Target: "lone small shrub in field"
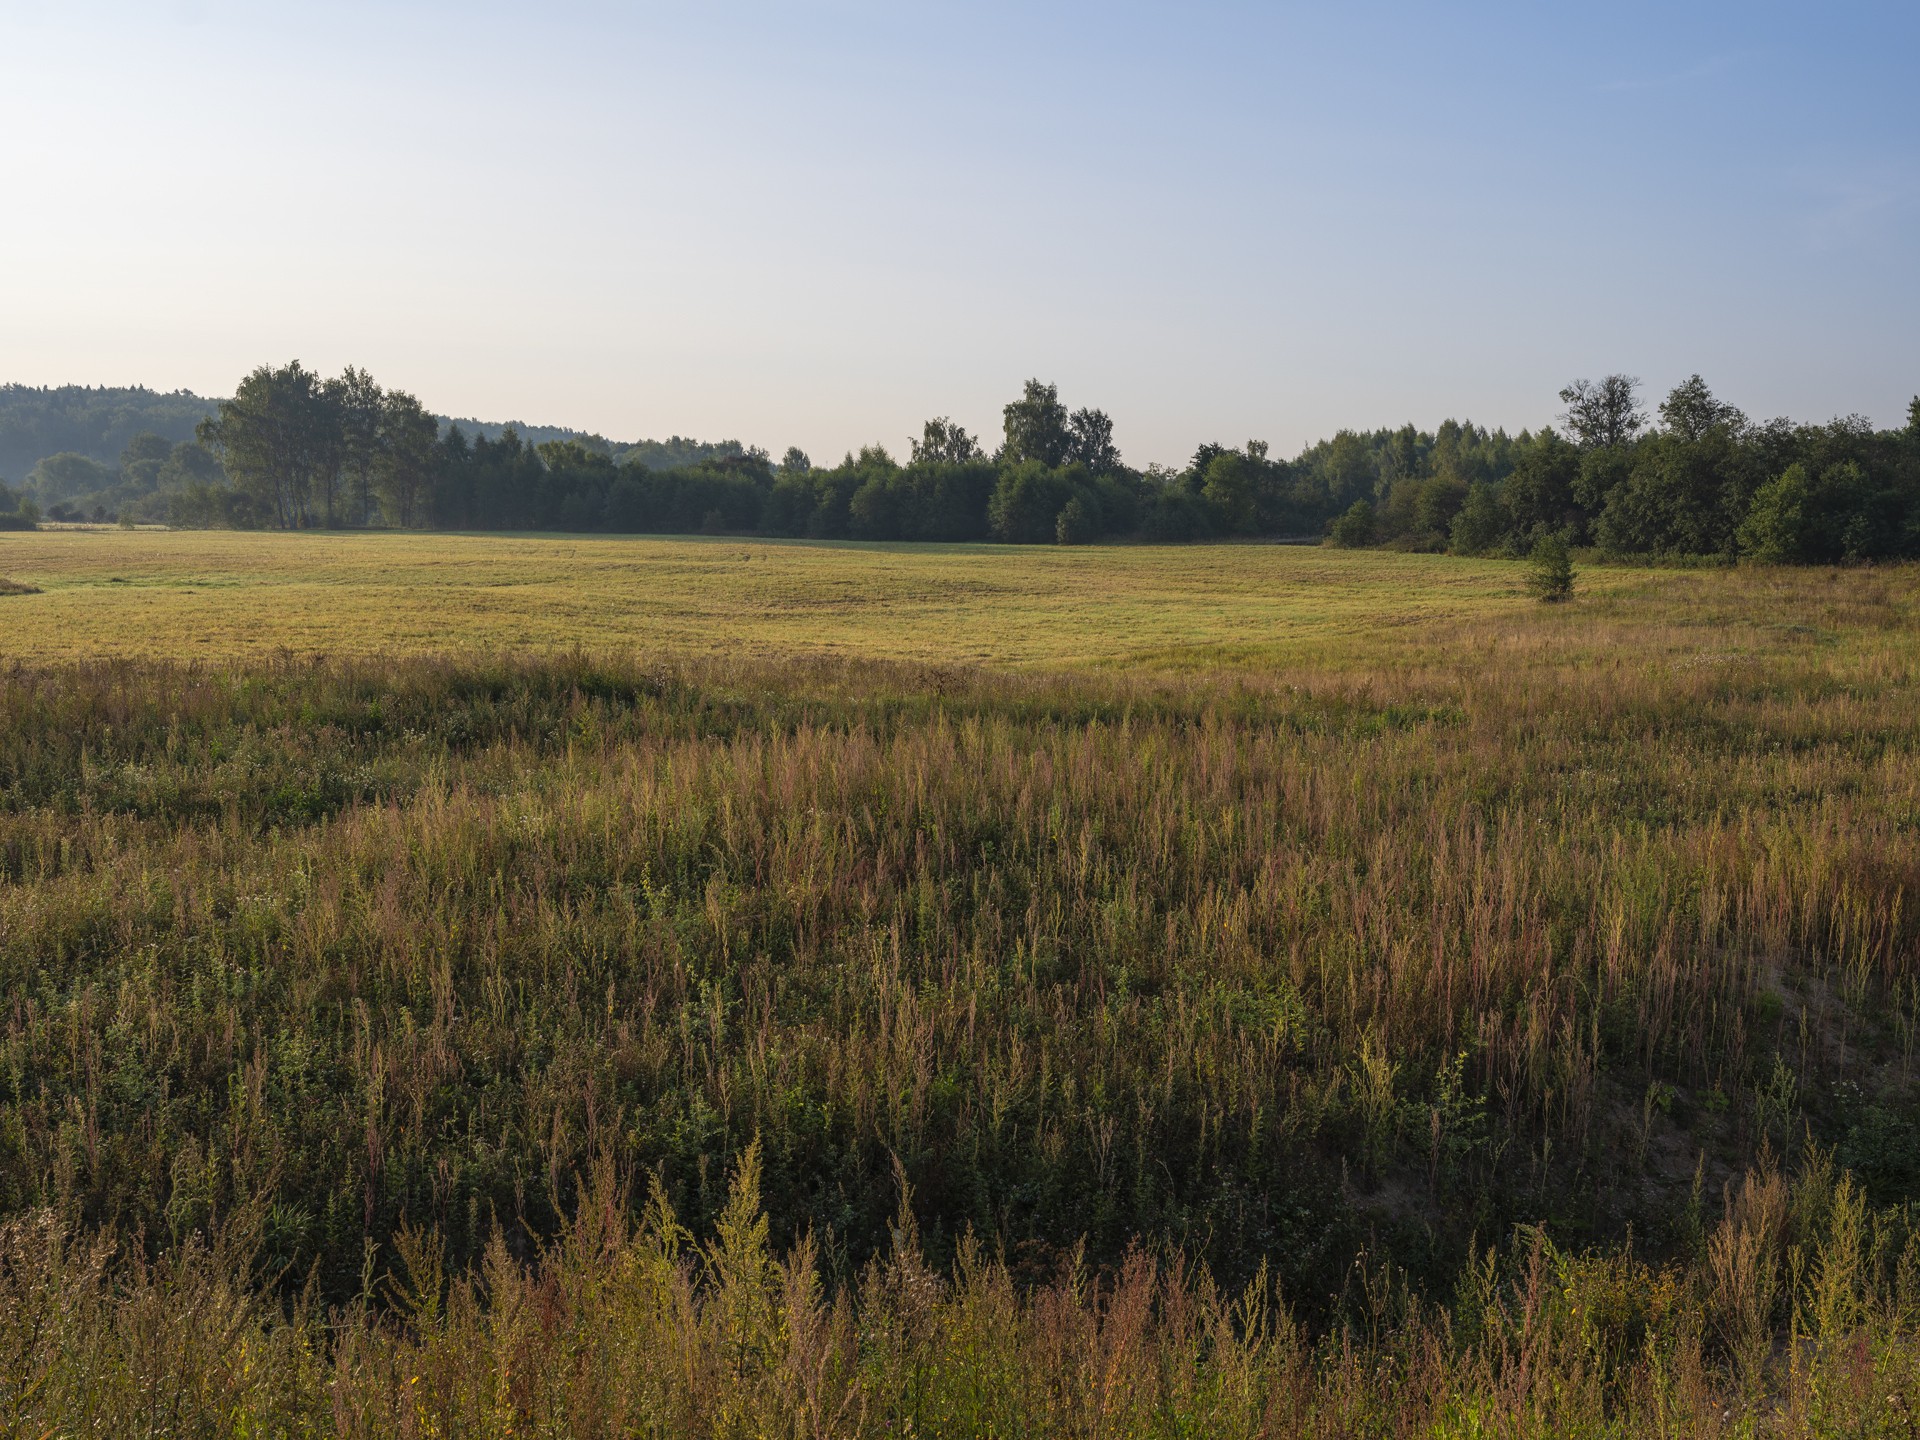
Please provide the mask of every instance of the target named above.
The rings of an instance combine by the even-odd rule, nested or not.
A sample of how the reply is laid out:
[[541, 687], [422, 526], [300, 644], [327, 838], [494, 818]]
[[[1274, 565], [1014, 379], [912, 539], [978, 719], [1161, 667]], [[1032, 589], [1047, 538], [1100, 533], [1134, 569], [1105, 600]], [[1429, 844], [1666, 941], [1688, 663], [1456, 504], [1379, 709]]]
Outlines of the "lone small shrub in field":
[[1567, 541], [1563, 535], [1551, 534], [1540, 537], [1530, 555], [1526, 584], [1530, 593], [1543, 603], [1558, 603], [1571, 599], [1575, 586], [1575, 574]]
[[36, 594], [40, 592], [38, 587], [22, 582], [15, 581], [0, 575], [0, 595], [17, 595]]

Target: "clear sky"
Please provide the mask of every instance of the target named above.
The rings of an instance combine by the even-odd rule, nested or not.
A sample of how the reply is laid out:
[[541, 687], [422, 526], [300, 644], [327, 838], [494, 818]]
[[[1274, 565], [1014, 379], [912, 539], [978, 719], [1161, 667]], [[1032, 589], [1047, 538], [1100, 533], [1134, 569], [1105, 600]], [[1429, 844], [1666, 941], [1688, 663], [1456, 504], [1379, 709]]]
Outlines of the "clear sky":
[[1626, 369], [1657, 394], [1693, 370], [1755, 416], [1900, 418], [1920, 383], [1920, 3], [1268, 3], [547, 3], [229, 4], [214, 0], [0, 2], [0, 381], [146, 384], [221, 394], [263, 360], [364, 366], [444, 412], [579, 426], [623, 440], [674, 433], [805, 448], [822, 461], [871, 440], [896, 449], [935, 413], [997, 437], [999, 408], [1030, 374], [1110, 413], [1129, 461], [1180, 461], [1199, 441], [1265, 438], [1283, 453], [1340, 428], [1470, 418], [1515, 429], [1552, 420], [1567, 379]]

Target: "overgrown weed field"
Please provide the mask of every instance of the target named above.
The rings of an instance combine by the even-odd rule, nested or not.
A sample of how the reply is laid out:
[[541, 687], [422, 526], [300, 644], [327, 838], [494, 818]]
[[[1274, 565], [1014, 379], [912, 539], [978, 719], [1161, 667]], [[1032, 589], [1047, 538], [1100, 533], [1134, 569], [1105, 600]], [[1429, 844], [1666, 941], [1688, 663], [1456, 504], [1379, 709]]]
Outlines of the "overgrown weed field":
[[91, 533], [0, 541], [0, 572], [41, 587], [0, 610], [0, 1408], [21, 1433], [729, 1435], [1907, 1434], [1918, 1378], [1920, 1138], [1912, 1076], [1920, 967], [1920, 571], [1585, 571], [1574, 604], [1531, 603], [1512, 564], [1288, 549], [904, 550], [693, 542]]

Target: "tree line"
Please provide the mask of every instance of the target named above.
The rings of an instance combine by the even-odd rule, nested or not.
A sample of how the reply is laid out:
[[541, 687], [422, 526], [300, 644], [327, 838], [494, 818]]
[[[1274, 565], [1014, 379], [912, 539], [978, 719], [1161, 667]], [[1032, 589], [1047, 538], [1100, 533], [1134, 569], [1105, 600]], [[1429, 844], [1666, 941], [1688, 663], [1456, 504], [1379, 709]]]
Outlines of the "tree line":
[[[743, 534], [841, 539], [1075, 544], [1122, 537], [1164, 542], [1259, 536], [1480, 555], [1529, 553], [1546, 536], [1607, 553], [1826, 562], [1920, 556], [1920, 398], [1902, 429], [1878, 430], [1860, 416], [1818, 424], [1751, 420], [1693, 375], [1650, 410], [1635, 378], [1618, 374], [1565, 387], [1559, 424], [1517, 434], [1450, 420], [1433, 430], [1343, 431], [1286, 461], [1259, 442], [1201, 445], [1182, 467], [1126, 465], [1105, 411], [1067, 406], [1055, 386], [1032, 379], [1002, 411], [1002, 433], [993, 447], [946, 416], [928, 420], [902, 457], [876, 444], [821, 466], [803, 452], [673, 442], [658, 454], [618, 453], [598, 436], [532, 440], [512, 426], [491, 434], [436, 420], [410, 393], [382, 388], [362, 369], [325, 379], [297, 363], [257, 368], [197, 429], [203, 460], [171, 500], [173, 524], [295, 528], [379, 525], [409, 528]], [[177, 446], [165, 462], [187, 475]]]
[[[165, 394], [141, 387], [109, 387], [0, 385], [0, 528], [18, 529], [43, 519], [59, 522], [260, 523], [232, 496], [219, 460], [195, 439], [199, 422], [218, 413], [221, 402], [183, 390]], [[564, 427], [447, 419], [435, 417], [441, 430], [455, 422], [470, 436], [497, 439], [510, 427], [525, 445], [568, 439], [623, 463], [634, 462], [656, 469], [681, 467], [743, 452], [738, 440], [704, 441], [679, 436], [626, 443]], [[366, 399], [365, 388], [336, 382], [309, 401]], [[386, 524], [376, 503], [358, 517], [348, 513], [342, 524]], [[205, 486], [189, 499], [184, 492]]]
[[0, 480], [0, 528], [24, 528], [43, 518], [59, 522], [124, 520], [129, 523], [167, 520], [173, 500], [192, 487], [224, 488], [226, 478], [216, 457], [192, 439], [175, 443], [154, 432], [135, 433], [121, 452], [118, 465], [108, 465], [76, 452], [60, 452], [41, 459], [17, 489]]
[[[1150, 523], [1156, 482], [1122, 464], [1108, 415], [1093, 409], [1067, 410], [1054, 387], [1032, 382], [1004, 414], [1005, 438], [992, 455], [964, 427], [945, 418], [928, 421], [904, 465], [878, 445], [822, 468], [796, 447], [775, 462], [765, 450], [674, 441], [617, 455], [595, 436], [531, 442], [512, 426], [491, 437], [452, 422], [443, 427], [407, 392], [384, 390], [361, 370], [326, 379], [296, 363], [254, 370], [198, 429], [197, 442], [221, 464], [228, 483], [195, 485], [172, 503], [173, 523], [303, 528], [378, 525], [482, 530], [752, 533], [835, 538], [1073, 542], [1135, 532]], [[1169, 506], [1180, 539], [1210, 532], [1182, 495]]]
[[1449, 422], [1430, 437], [1408, 428], [1366, 436], [1344, 434], [1305, 453], [1296, 464], [1329, 477], [1328, 492], [1354, 495], [1328, 527], [1331, 543], [1448, 550], [1468, 554], [1523, 554], [1548, 535], [1614, 555], [1746, 558], [1770, 562], [1829, 563], [1920, 555], [1920, 397], [1911, 402], [1905, 428], [1879, 431], [1860, 415], [1817, 424], [1753, 420], [1715, 396], [1698, 374], [1681, 383], [1649, 415], [1636, 378], [1615, 374], [1596, 382], [1577, 380], [1561, 391], [1562, 425], [1513, 438]]

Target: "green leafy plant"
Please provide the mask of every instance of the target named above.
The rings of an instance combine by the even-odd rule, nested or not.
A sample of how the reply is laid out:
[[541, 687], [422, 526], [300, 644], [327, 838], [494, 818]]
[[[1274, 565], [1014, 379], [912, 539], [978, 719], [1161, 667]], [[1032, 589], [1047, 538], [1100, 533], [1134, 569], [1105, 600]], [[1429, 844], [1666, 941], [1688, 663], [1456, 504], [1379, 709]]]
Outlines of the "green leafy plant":
[[1569, 545], [1564, 534], [1550, 533], [1536, 541], [1529, 558], [1525, 581], [1528, 592], [1543, 603], [1560, 603], [1571, 599], [1575, 589], [1575, 574]]

